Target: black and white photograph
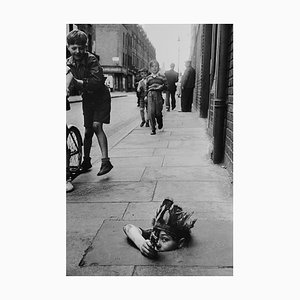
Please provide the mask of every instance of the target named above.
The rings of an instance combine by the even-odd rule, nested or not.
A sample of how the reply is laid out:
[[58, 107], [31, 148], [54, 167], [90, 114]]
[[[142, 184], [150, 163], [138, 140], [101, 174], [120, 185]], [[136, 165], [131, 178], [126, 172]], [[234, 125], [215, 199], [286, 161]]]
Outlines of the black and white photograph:
[[296, 1], [215, 1], [187, 0], [183, 2], [153, 0], [149, 1], [45, 1], [29, 0], [5, 2], [1, 5], [1, 135], [2, 139], [1, 188], [1, 299], [64, 300], [101, 299], [105, 300], [202, 299], [209, 300], [300, 299], [298, 284], [299, 256], [299, 159], [298, 125], [299, 103], [297, 89], [299, 85], [299, 9]]
[[66, 218], [66, 276], [233, 276], [233, 68], [234, 24], [66, 24], [67, 123]]

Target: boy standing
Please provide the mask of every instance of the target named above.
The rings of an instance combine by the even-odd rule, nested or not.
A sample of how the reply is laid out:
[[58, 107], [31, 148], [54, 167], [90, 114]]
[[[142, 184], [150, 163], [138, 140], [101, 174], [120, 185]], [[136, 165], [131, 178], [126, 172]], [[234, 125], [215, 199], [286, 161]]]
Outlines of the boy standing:
[[167, 89], [167, 85], [166, 78], [158, 73], [159, 71], [159, 64], [157, 60], [152, 60], [149, 64], [150, 69], [151, 73], [146, 79], [146, 95], [148, 103], [148, 118], [150, 121], [152, 131], [151, 135], [156, 135], [156, 120], [158, 124], [158, 129], [162, 129], [163, 125], [163, 119], [162, 112], [164, 100], [162, 96], [162, 91]]
[[95, 133], [102, 153], [102, 162], [100, 170], [97, 175], [99, 176], [108, 173], [113, 167], [108, 156], [108, 144], [106, 135], [103, 129], [103, 124], [109, 124], [110, 122], [111, 100], [109, 91], [105, 84], [105, 80], [103, 75], [103, 71], [96, 57], [92, 54], [86, 51], [87, 39], [87, 35], [82, 31], [76, 29], [67, 34], [67, 46], [71, 56], [67, 60], [67, 65], [70, 69], [68, 70], [73, 74], [73, 79], [72, 83], [82, 92], [82, 104], [84, 119], [85, 134], [84, 135], [84, 157], [81, 169], [84, 173], [92, 167], [90, 155], [93, 134]]
[[[137, 87], [137, 91], [139, 95], [140, 114], [141, 116], [142, 121], [140, 125], [140, 127], [143, 127], [146, 122], [146, 127], [149, 127], [148, 110], [147, 106], [146, 89], [146, 78], [148, 74], [148, 72], [146, 68], [144, 68], [140, 70], [140, 73], [142, 78], [139, 82]], [[145, 117], [145, 108], [146, 110], [146, 120]]]

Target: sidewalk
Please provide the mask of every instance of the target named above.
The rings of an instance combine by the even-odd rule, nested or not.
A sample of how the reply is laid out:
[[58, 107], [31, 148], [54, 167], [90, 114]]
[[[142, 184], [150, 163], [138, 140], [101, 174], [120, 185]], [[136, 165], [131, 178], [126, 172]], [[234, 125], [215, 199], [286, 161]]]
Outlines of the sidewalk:
[[[111, 98], [127, 97], [128, 92], [121, 92], [116, 91], [109, 93], [111, 94]], [[82, 99], [81, 95], [74, 95], [76, 96], [71, 96], [69, 97], [69, 101], [72, 103], [81, 102], [82, 100]]]
[[[136, 127], [111, 148], [110, 155], [114, 168], [110, 173], [101, 177], [95, 176], [100, 167], [100, 162], [94, 165], [91, 171], [77, 177], [74, 181], [75, 190], [67, 196], [67, 275], [95, 275], [114, 276], [118, 275], [133, 276], [145, 275], [149, 276], [200, 275], [208, 276], [215, 275], [233, 275], [233, 266], [232, 185], [226, 169], [212, 163], [209, 157], [210, 139], [206, 133], [206, 120], [199, 118], [197, 112], [187, 113], [172, 111], [164, 114], [164, 130], [151, 137], [149, 128]], [[142, 256], [138, 250], [128, 244], [122, 228], [126, 224], [130, 223], [146, 228], [150, 228], [152, 218], [164, 197], [171, 197], [185, 209], [194, 212], [194, 217], [198, 219], [192, 231], [192, 242], [187, 248], [159, 254], [160, 260], [154, 261]]]

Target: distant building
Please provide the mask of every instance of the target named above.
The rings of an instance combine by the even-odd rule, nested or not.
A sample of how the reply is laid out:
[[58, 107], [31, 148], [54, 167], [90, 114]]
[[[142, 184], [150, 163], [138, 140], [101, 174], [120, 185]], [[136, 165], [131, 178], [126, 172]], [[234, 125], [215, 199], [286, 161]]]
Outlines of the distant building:
[[134, 88], [134, 81], [138, 70], [145, 67], [148, 67], [148, 64], [151, 60], [156, 58], [156, 50], [148, 39], [146, 34], [141, 26], [137, 24], [95, 24], [95, 39], [96, 43], [95, 47], [95, 51], [100, 57], [100, 62], [105, 74], [112, 75], [114, 90], [127, 91], [132, 91]]
[[88, 36], [89, 40], [88, 45], [88, 51], [96, 55], [98, 58], [103, 69], [105, 76], [110, 78], [110, 83], [113, 87], [112, 90], [123, 91], [130, 91], [134, 90], [134, 83], [138, 70], [145, 67], [148, 68], [148, 65], [151, 60], [156, 58], [156, 51], [152, 44], [149, 40], [145, 32], [141, 26], [137, 24], [67, 24], [67, 32], [77, 28], [84, 31]]

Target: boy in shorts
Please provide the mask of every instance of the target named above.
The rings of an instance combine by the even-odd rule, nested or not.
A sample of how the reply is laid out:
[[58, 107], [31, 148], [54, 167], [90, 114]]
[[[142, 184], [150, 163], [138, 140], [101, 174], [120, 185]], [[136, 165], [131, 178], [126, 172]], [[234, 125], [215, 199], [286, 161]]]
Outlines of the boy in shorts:
[[[146, 68], [144, 68], [140, 70], [140, 73], [142, 78], [139, 82], [137, 87], [137, 91], [139, 95], [139, 100], [140, 112], [142, 123], [141, 121], [140, 127], [143, 127], [145, 123], [147, 128], [148, 127], [149, 127], [148, 111], [147, 106], [147, 98], [145, 97], [146, 95], [146, 78], [148, 74], [148, 72]], [[146, 119], [145, 116], [145, 109], [146, 111]]]
[[113, 167], [108, 156], [108, 144], [106, 135], [103, 129], [103, 124], [109, 124], [110, 122], [111, 100], [110, 93], [105, 84], [105, 79], [103, 75], [103, 71], [96, 57], [92, 54], [86, 51], [87, 39], [87, 35], [82, 31], [75, 29], [67, 34], [67, 46], [71, 55], [67, 60], [67, 65], [73, 76], [72, 84], [82, 92], [82, 104], [84, 119], [85, 134], [84, 135], [84, 157], [81, 169], [82, 172], [86, 172], [92, 167], [90, 155], [90, 152], [92, 144], [92, 138], [95, 133], [102, 153], [102, 162], [101, 167], [97, 175], [99, 176], [108, 173]]
[[155, 258], [158, 252], [170, 251], [181, 248], [188, 243], [191, 237], [190, 232], [197, 219], [191, 220], [192, 213], [183, 212], [182, 208], [174, 204], [173, 200], [166, 198], [162, 203], [152, 223], [153, 227], [152, 229], [144, 230], [131, 224], [128, 224], [123, 227], [123, 230], [126, 235], [135, 245], [144, 256], [151, 258]]

